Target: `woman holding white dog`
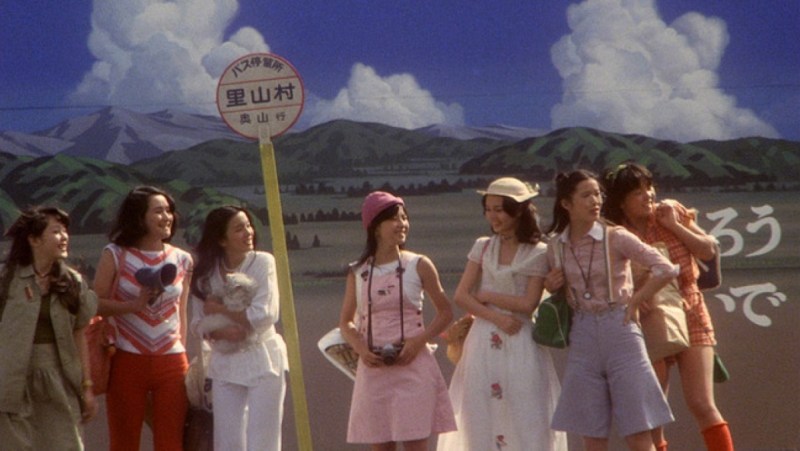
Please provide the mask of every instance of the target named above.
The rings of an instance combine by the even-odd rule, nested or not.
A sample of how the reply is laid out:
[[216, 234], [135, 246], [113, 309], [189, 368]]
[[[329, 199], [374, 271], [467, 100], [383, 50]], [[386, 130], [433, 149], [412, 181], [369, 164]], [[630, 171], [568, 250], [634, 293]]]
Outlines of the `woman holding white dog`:
[[[279, 319], [279, 296], [274, 256], [266, 252], [254, 250], [257, 240], [250, 213], [244, 207], [224, 206], [213, 210], [207, 215], [201, 239], [196, 249], [197, 263], [191, 288], [192, 308], [192, 331], [208, 340], [212, 349], [207, 375], [213, 382], [212, 400], [214, 413], [214, 450], [281, 450], [281, 426], [286, 386], [284, 374], [288, 369], [286, 346], [282, 337], [276, 332], [275, 325]], [[237, 302], [239, 306], [233, 307], [231, 302]]]

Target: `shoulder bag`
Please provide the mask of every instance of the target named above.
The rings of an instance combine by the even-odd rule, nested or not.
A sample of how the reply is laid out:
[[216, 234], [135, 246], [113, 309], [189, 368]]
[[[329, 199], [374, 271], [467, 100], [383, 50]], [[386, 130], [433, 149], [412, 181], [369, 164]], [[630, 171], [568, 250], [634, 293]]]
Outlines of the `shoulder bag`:
[[[654, 362], [688, 349], [690, 343], [683, 298], [676, 282], [673, 278], [669, 283], [657, 292], [650, 304], [650, 310], [640, 316], [640, 322], [649, 358]], [[641, 286], [649, 275], [643, 268], [632, 265], [633, 272], [639, 275], [634, 277], [637, 286]], [[665, 243], [658, 242], [650, 245], [669, 259], [669, 255]]]
[[[569, 332], [572, 321], [572, 310], [568, 303], [567, 296], [567, 289], [566, 284], [545, 299], [541, 301], [536, 311], [532, 330], [533, 340], [540, 345], [561, 349], [566, 348], [569, 344]], [[554, 253], [556, 268], [562, 267], [562, 246], [558, 238], [555, 238], [556, 248]]]
[[94, 395], [101, 395], [106, 393], [108, 386], [110, 376], [111, 360], [116, 350], [115, 342], [116, 338], [116, 328], [106, 317], [94, 316], [91, 320], [85, 331], [86, 340], [89, 354], [90, 377], [93, 384], [92, 387]]
[[446, 354], [448, 358], [453, 364], [457, 364], [460, 359], [463, 352], [463, 347], [468, 333], [473, 323], [474, 318], [471, 314], [467, 313], [451, 324], [443, 335], [447, 343], [447, 347]]
[[[714, 256], [706, 260], [702, 260], [696, 257], [694, 259], [699, 269], [697, 281], [698, 288], [702, 291], [712, 290], [718, 288], [722, 283], [720, 246], [718, 241], [715, 236], [715, 251]], [[695, 226], [699, 211], [696, 209], [691, 209], [687, 218], [688, 224], [683, 225]]]
[[718, 288], [721, 284], [722, 280], [721, 267], [721, 259], [719, 243], [716, 243], [714, 256], [708, 260], [704, 260], [696, 259], [697, 264], [700, 271], [697, 280], [698, 288], [702, 291], [712, 290]]
[[[112, 356], [116, 353], [116, 327], [110, 318], [98, 315], [92, 318], [85, 331], [86, 340], [89, 354], [90, 375], [93, 384], [92, 388], [95, 395], [106, 394], [109, 382]], [[117, 269], [111, 289], [111, 297], [118, 288], [120, 273], [120, 268], [124, 265], [126, 249], [121, 247], [121, 252], [117, 264]]]

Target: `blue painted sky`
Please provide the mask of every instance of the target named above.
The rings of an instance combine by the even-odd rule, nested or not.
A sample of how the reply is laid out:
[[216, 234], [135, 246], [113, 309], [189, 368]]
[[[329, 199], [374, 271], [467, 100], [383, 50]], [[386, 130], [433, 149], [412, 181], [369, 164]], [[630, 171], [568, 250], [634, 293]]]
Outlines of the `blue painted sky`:
[[307, 101], [298, 129], [336, 118], [381, 122], [409, 129], [438, 123], [477, 126], [497, 124], [546, 130], [575, 125], [684, 141], [760, 135], [800, 140], [800, 8], [798, 0], [668, 0], [509, 1], [257, 0], [124, 0], [62, 3], [49, 0], [10, 0], [0, 3], [0, 131], [37, 131], [66, 119], [110, 105], [146, 112], [172, 108], [217, 115], [214, 97], [218, 75], [234, 58], [247, 53], [269, 51], [288, 59], [303, 77]]

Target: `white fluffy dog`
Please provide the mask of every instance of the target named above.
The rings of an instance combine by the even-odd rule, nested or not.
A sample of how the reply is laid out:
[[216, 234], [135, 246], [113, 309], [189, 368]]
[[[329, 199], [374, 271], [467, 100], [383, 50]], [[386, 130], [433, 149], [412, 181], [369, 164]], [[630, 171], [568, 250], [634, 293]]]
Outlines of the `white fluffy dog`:
[[[251, 303], [256, 291], [256, 284], [250, 277], [243, 273], [231, 273], [226, 275], [224, 286], [221, 293], [213, 293], [214, 296], [221, 298], [227, 309], [232, 312], [240, 312], [245, 310]], [[204, 335], [223, 328], [238, 324], [224, 314], [211, 314], [202, 318], [198, 325], [198, 332]], [[211, 343], [212, 348], [223, 353], [232, 353], [250, 346], [257, 340], [256, 334], [250, 333], [244, 341], [234, 342], [226, 340], [216, 340]]]

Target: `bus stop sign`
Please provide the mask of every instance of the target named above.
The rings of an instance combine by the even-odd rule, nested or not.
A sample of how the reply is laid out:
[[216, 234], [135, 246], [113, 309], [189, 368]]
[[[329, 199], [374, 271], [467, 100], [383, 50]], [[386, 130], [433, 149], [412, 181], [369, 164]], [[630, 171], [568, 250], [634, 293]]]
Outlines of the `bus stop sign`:
[[304, 92], [301, 78], [293, 66], [286, 60], [276, 55], [267, 53], [255, 53], [240, 57], [228, 66], [220, 78], [217, 88], [217, 107], [224, 122], [234, 131], [248, 138], [255, 139], [259, 138], [259, 128], [267, 125], [271, 136], [279, 136], [293, 126], [299, 118], [302, 111], [304, 100]]

